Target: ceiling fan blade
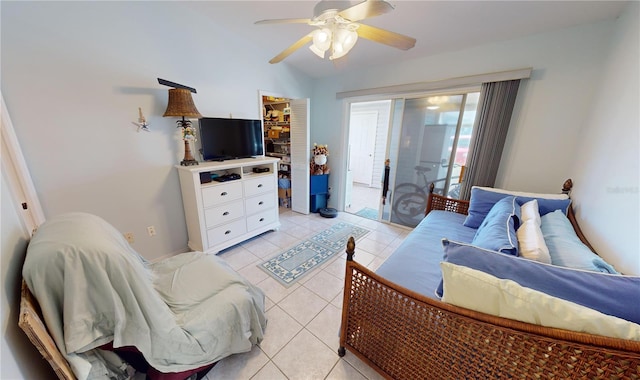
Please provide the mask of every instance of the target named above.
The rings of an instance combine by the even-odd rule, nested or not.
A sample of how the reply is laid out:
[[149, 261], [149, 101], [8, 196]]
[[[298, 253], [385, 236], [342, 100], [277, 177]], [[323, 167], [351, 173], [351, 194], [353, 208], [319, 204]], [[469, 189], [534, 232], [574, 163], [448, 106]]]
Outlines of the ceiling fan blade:
[[400, 49], [407, 50], [415, 46], [416, 39], [400, 34], [379, 28], [363, 24], [359, 24], [357, 31], [359, 37], [360, 37], [384, 44]]
[[264, 24], [283, 24], [302, 23], [306, 23], [308, 24], [311, 20], [307, 18], [304, 19], [300, 18], [295, 18], [297, 19], [291, 18], [293, 19], [269, 19], [257, 21], [253, 24], [259, 25]]
[[337, 15], [343, 18], [353, 22], [373, 17], [387, 13], [393, 10], [395, 8], [389, 3], [382, 0], [367, 0], [360, 3], [339, 12]]
[[308, 43], [313, 40], [312, 33], [306, 35], [287, 48], [279, 54], [270, 60], [269, 63], [274, 64], [280, 62], [294, 52]]

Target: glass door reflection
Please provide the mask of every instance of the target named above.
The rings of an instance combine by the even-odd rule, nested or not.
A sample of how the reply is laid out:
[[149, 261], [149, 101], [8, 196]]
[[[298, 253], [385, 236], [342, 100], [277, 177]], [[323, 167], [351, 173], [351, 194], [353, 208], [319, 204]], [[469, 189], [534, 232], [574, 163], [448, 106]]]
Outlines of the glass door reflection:
[[432, 96], [404, 100], [396, 104], [389, 152], [397, 153], [396, 161], [392, 160], [390, 187], [391, 191], [391, 203], [390, 222], [412, 227], [416, 226], [424, 216], [430, 184], [434, 184], [436, 193], [456, 198], [459, 193], [459, 181], [467, 156], [469, 144], [472, 134], [479, 92], [461, 94]]

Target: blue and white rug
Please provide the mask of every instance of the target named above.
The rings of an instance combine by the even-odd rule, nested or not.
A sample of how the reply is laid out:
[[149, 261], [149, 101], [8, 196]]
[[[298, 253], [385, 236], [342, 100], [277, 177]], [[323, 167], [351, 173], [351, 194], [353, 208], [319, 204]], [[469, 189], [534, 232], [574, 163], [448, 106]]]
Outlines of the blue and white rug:
[[326, 261], [336, 253], [345, 250], [348, 239], [351, 236], [358, 240], [369, 232], [367, 229], [347, 223], [340, 222], [285, 251], [266, 261], [257, 266], [263, 270], [284, 285], [289, 286], [306, 274]]

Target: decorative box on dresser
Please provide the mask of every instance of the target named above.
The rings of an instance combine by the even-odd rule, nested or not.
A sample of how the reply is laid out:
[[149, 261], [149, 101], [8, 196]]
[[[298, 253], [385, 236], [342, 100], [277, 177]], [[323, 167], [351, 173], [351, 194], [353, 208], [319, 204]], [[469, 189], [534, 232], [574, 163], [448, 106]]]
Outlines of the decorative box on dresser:
[[[278, 229], [280, 225], [278, 209], [277, 188], [278, 158], [259, 157], [215, 162], [204, 162], [197, 166], [177, 166], [180, 181], [189, 241], [188, 245], [192, 250], [215, 253], [270, 230]], [[219, 178], [226, 175], [233, 178], [220, 182], [212, 179]]]

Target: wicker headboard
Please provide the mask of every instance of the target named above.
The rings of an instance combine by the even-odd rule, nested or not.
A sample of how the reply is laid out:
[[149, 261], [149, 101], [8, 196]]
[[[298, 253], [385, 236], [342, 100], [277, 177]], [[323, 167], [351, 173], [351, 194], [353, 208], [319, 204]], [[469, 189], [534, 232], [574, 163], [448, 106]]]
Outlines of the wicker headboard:
[[51, 366], [59, 379], [68, 380], [75, 380], [76, 378], [67, 361], [60, 352], [42, 320], [40, 308], [37, 301], [28, 288], [23, 279], [21, 289], [21, 296], [19, 322], [19, 326], [25, 333], [31, 342], [38, 350]]

